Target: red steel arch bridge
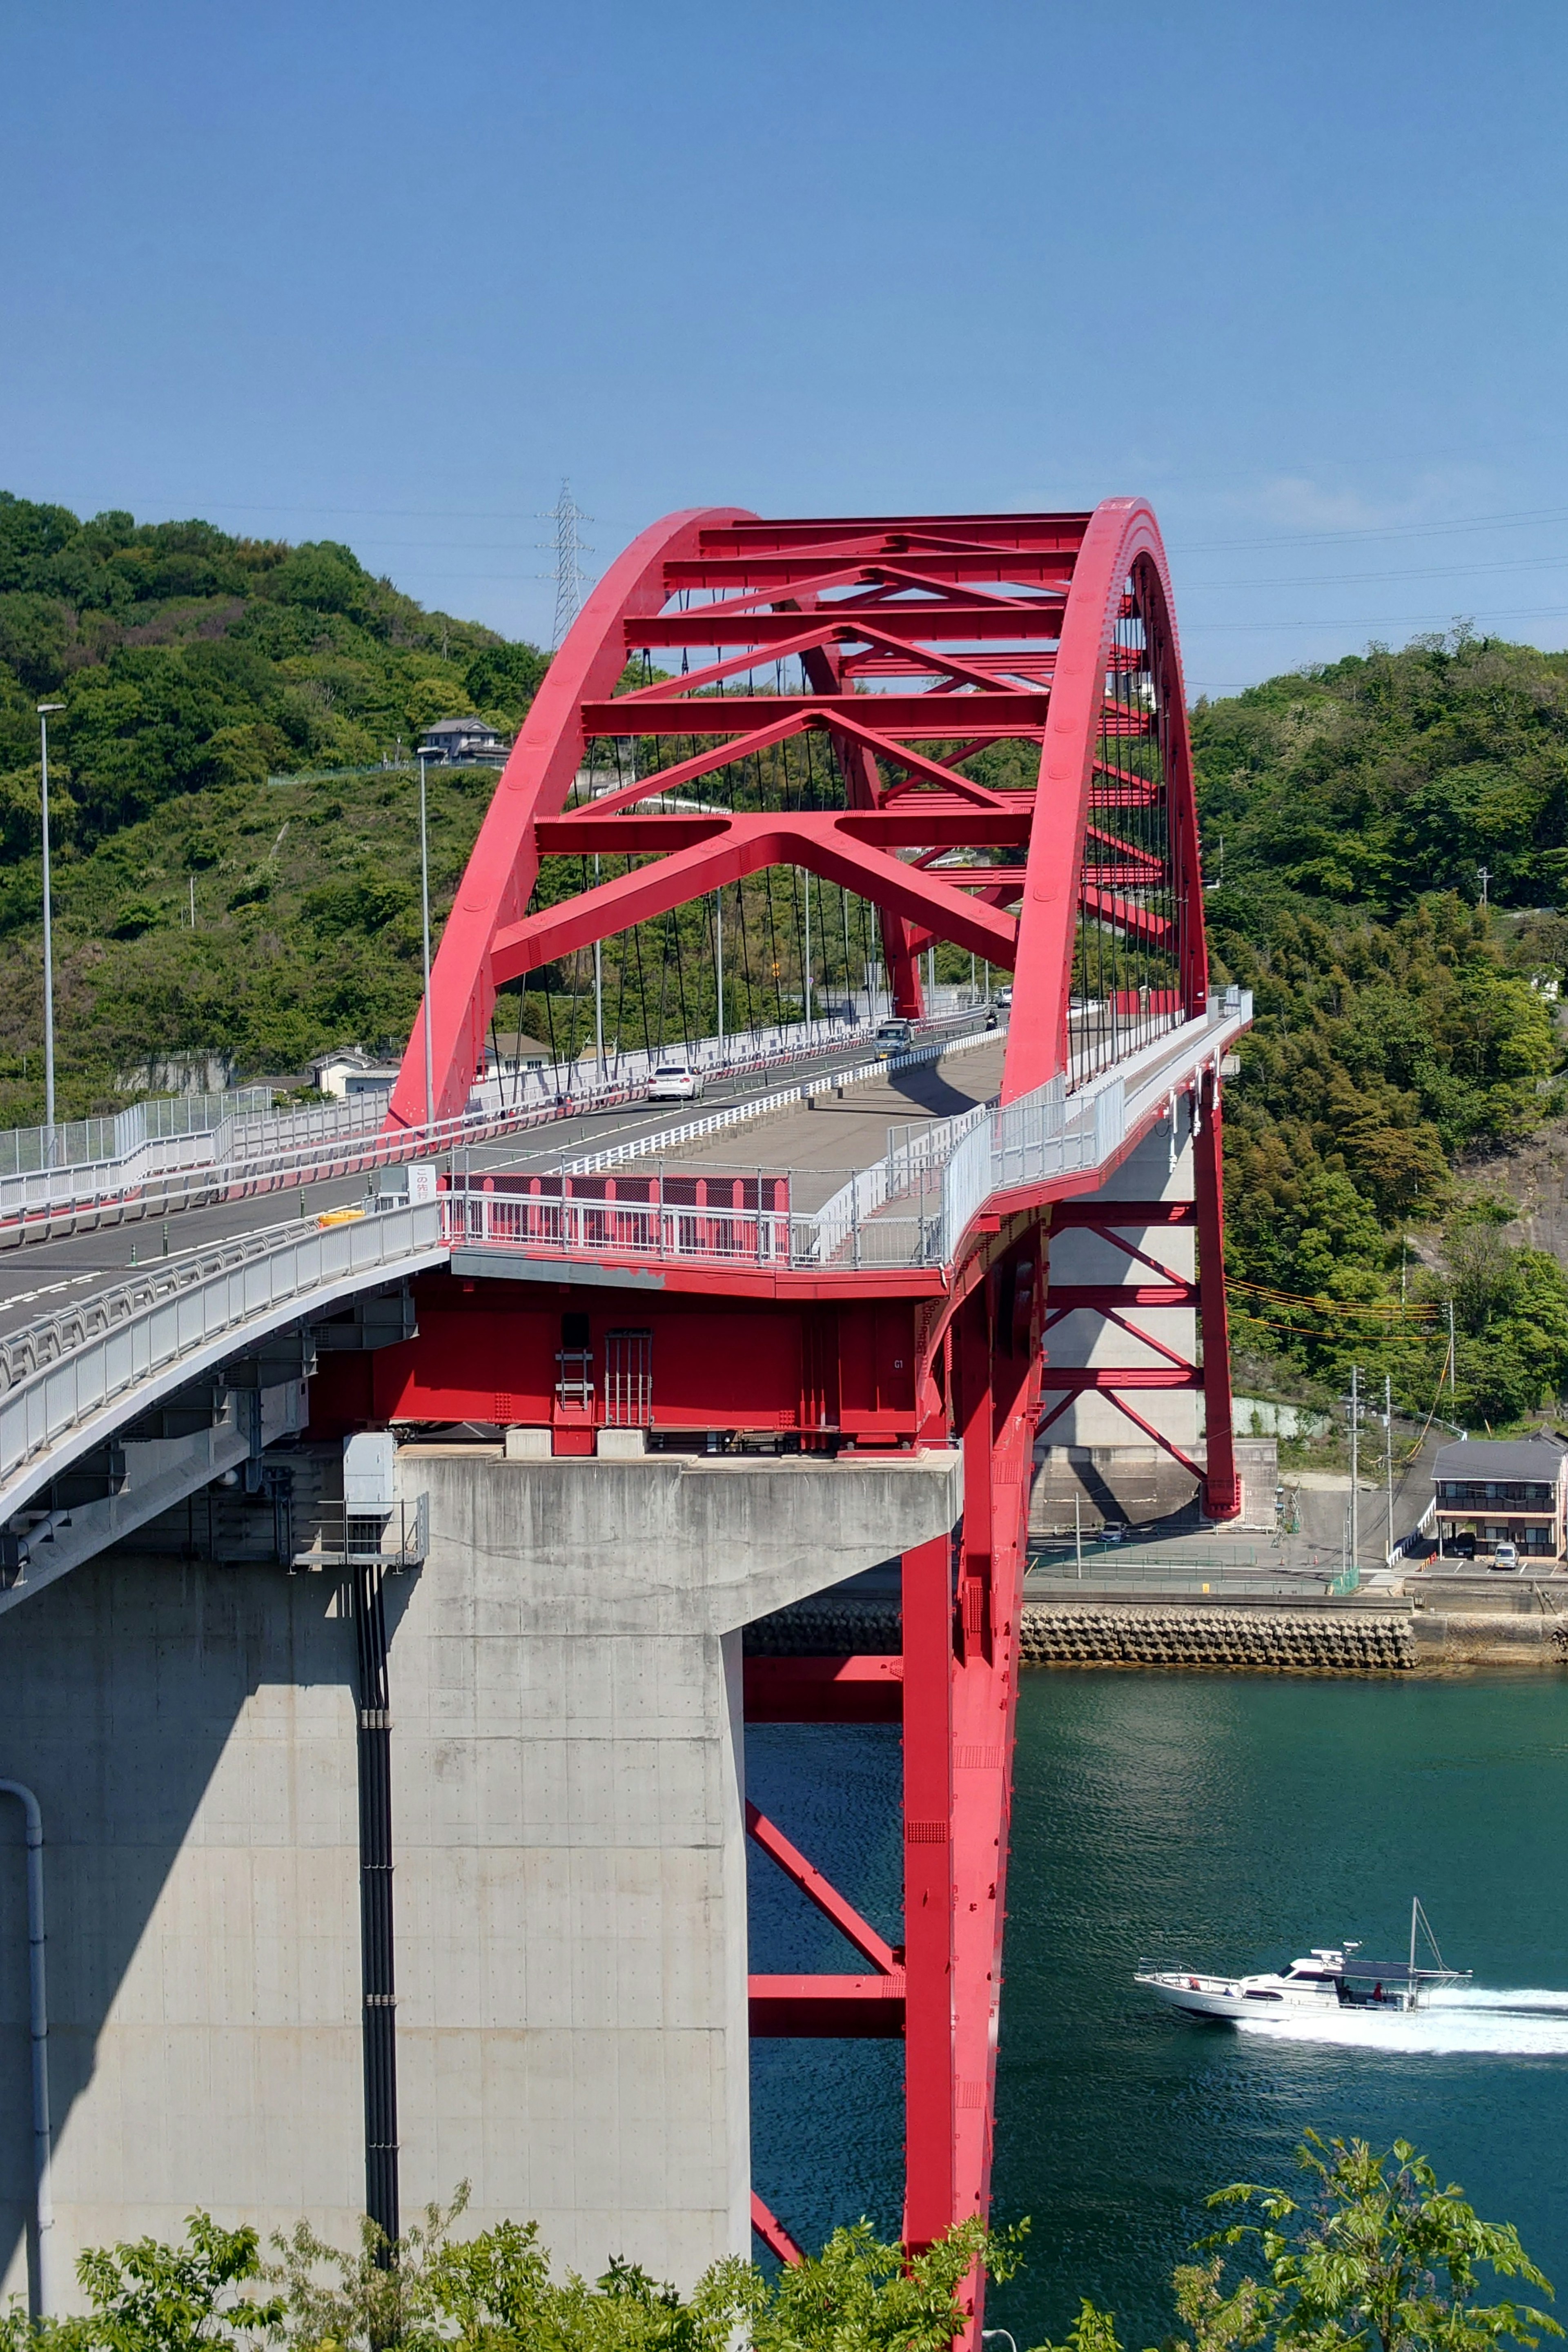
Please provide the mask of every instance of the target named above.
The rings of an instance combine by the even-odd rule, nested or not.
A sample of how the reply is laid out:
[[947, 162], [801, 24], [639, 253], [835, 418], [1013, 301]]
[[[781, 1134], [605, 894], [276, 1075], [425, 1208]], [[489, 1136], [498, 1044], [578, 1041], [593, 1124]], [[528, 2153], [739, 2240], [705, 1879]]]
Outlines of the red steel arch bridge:
[[[0, 1612], [220, 1477], [288, 1522], [288, 1470], [268, 1471], [268, 1446], [480, 1425], [516, 1460], [786, 1451], [825, 1560], [852, 1473], [927, 1464], [942, 1517], [900, 1522], [891, 1635], [879, 1647], [763, 1643], [744, 1658], [735, 1701], [750, 1722], [901, 1724], [903, 1927], [896, 1942], [752, 1803], [743, 1831], [842, 1935], [851, 1967], [735, 1979], [740, 2033], [900, 2038], [905, 2048], [905, 2241], [919, 2247], [989, 2203], [1016, 1696], [1031, 1483], [1044, 1451], [1129, 1443], [1175, 1457], [1216, 1520], [1237, 1515], [1223, 1272], [1220, 1076], [1250, 1004], [1210, 987], [1185, 703], [1166, 560], [1150, 507], [1113, 498], [1089, 513], [766, 520], [726, 508], [674, 514], [642, 534], [601, 579], [551, 666], [500, 780], [443, 932], [426, 1000], [380, 1127], [256, 1120], [219, 1151], [194, 1135], [105, 1145], [96, 1171], [0, 1170], [0, 1233], [15, 1239], [218, 1201], [228, 1236], [0, 1333]], [[399, 2212], [389, 1759], [398, 1658], [382, 1623], [380, 1535], [361, 1559], [346, 1482], [336, 1560], [356, 1566], [366, 2204], [391, 2229]], [[636, 1097], [665, 1061], [710, 1092], [590, 1139], [558, 1116]], [[379, 1169], [375, 1202], [268, 1226], [275, 1191]], [[751, 2218], [775, 2253], [794, 2254], [786, 2199], [758, 2179]], [[796, 1559], [763, 1611], [834, 1581]], [[524, 1030], [549, 1033], [544, 1072], [522, 1072]]]
[[[595, 1397], [534, 1383], [559, 1446], [588, 1445], [594, 1414], [719, 1428], [751, 1420], [818, 1449], [956, 1445], [964, 1467], [961, 1527], [905, 1557], [900, 1654], [750, 1661], [745, 1688], [752, 1719], [903, 1723], [905, 1942], [893, 1948], [753, 1806], [749, 1831], [858, 1951], [859, 1974], [752, 1979], [753, 2033], [902, 2035], [906, 2050], [906, 2241], [917, 2246], [988, 2204], [1018, 1637], [1031, 1462], [1037, 1434], [1092, 1395], [1200, 1473], [1210, 1515], [1236, 1515], [1222, 1253], [1219, 1060], [1241, 1012], [1210, 1003], [1191, 757], [1168, 568], [1154, 515], [1141, 499], [1110, 499], [1092, 512], [773, 520], [723, 508], [674, 514], [643, 533], [605, 573], [553, 662], [507, 765], [458, 891], [390, 1110], [395, 1129], [458, 1115], [480, 1067], [499, 992], [616, 941], [623, 997], [632, 933], [668, 940], [679, 910], [704, 910], [680, 937], [681, 986], [718, 1025], [726, 893], [731, 943], [761, 930], [776, 976], [779, 920], [760, 886], [787, 876], [786, 952], [807, 1017], [813, 880], [825, 997], [878, 971], [891, 1013], [921, 1021], [935, 942], [978, 958], [1013, 988], [994, 1107], [956, 1121], [940, 1170], [911, 1144], [870, 1212], [804, 1229], [784, 1171], [647, 1173], [645, 1160], [454, 1198], [476, 1268], [488, 1250], [558, 1251], [609, 1285], [658, 1279], [637, 1313], [658, 1380], [628, 1357]], [[1184, 1117], [1193, 1181], [1189, 1199], [1107, 1197], [1100, 1190], [1156, 1128]], [[1092, 1232], [1135, 1279], [1059, 1284], [1048, 1271], [1052, 1235]], [[1160, 1402], [1200, 1390], [1207, 1415], [1201, 1465], [1151, 1415]], [[1053, 1369], [1052, 1332], [1072, 1316], [1100, 1328], [1085, 1360]], [[1151, 1331], [1163, 1313], [1199, 1310], [1203, 1364]], [[752, 2210], [769, 2245], [792, 2250], [759, 2185]], [[1196, 1270], [1166, 1263], [1183, 1226], [1197, 1236]], [[508, 1390], [500, 1360], [466, 1383]], [[426, 1021], [435, 1100], [425, 1101]]]

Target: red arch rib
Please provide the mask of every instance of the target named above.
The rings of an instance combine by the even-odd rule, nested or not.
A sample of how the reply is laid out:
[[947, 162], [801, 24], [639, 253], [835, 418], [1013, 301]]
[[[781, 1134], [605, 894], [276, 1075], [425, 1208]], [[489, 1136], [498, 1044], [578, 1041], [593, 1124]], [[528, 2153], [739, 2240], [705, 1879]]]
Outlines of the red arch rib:
[[460, 1116], [483, 1055], [485, 1037], [496, 995], [490, 952], [497, 930], [522, 919], [539, 866], [533, 824], [559, 814], [584, 757], [583, 706], [609, 697], [626, 665], [624, 620], [658, 613], [666, 602], [665, 564], [695, 554], [700, 530], [753, 519], [743, 509], [717, 508], [679, 511], [663, 519], [635, 540], [597, 583], [552, 662], [504, 769], [456, 896], [431, 973], [431, 1006], [421, 1008], [392, 1097], [387, 1123], [394, 1128], [417, 1127], [425, 1121], [424, 1024], [428, 1010], [432, 1029], [435, 1118]]
[[1069, 994], [1080, 888], [1112, 637], [1129, 576], [1142, 564], [1148, 581], [1160, 694], [1168, 714], [1166, 792], [1171, 799], [1175, 889], [1184, 912], [1181, 985], [1186, 1012], [1200, 1010], [1206, 994], [1201, 880], [1184, 696], [1166, 557], [1153, 512], [1142, 499], [1112, 499], [1097, 506], [1084, 534], [1067, 604], [1054, 671], [1021, 911], [1015, 976], [1015, 1006], [1027, 1008], [1027, 1018], [1011, 1022], [1001, 1099], [1011, 1102], [1068, 1067]]

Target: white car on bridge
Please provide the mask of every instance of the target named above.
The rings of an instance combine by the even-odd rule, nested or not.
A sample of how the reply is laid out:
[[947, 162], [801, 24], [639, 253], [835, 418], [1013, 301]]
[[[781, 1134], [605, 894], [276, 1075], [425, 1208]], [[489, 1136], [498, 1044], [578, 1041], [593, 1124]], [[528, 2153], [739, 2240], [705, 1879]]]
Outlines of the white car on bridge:
[[650, 1102], [685, 1101], [701, 1099], [704, 1090], [703, 1075], [684, 1062], [667, 1062], [657, 1065], [647, 1087], [646, 1099]]

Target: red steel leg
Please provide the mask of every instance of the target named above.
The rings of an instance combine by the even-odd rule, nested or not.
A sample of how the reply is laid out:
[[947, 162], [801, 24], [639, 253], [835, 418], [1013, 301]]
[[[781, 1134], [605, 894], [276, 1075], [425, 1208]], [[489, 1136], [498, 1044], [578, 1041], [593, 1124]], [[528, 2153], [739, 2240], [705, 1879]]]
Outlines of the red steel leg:
[[941, 1536], [904, 1554], [902, 1564], [904, 1695], [903, 1764], [906, 2009], [906, 2191], [903, 2239], [910, 2248], [925, 2248], [950, 2228], [955, 2217], [952, 1965], [952, 1612], [950, 1540]]
[[1205, 1499], [1208, 1515], [1216, 1520], [1235, 1517], [1242, 1507], [1234, 1454], [1233, 1414], [1224, 1264], [1223, 1138], [1219, 1085], [1212, 1070], [1200, 1083], [1200, 1129], [1194, 1139], [1194, 1187], [1197, 1219], [1199, 1295], [1204, 1355], [1203, 1373], [1206, 1433]]
[[[973, 1320], [961, 1343], [964, 1382], [960, 1402], [965, 1442], [963, 1561], [967, 1576], [984, 1580], [984, 1604], [964, 1612], [963, 1656], [955, 1675], [953, 1705], [954, 1973], [954, 2219], [989, 2212], [1014, 1735], [1029, 1489], [1040, 1387], [1039, 1300], [1044, 1291], [1042, 1234], [967, 1304]], [[975, 2352], [983, 2314], [983, 2278], [969, 2283], [970, 2324], [960, 2344]]]

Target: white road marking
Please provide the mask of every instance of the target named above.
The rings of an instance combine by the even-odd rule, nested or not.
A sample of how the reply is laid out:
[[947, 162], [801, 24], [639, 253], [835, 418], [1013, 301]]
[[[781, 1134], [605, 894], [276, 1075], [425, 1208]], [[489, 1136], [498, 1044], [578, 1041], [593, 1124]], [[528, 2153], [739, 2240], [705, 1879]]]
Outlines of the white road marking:
[[0, 1297], [0, 1312], [44, 1298], [93, 1281], [102, 1279], [107, 1269], [94, 1268], [84, 1274], [26, 1292]]

